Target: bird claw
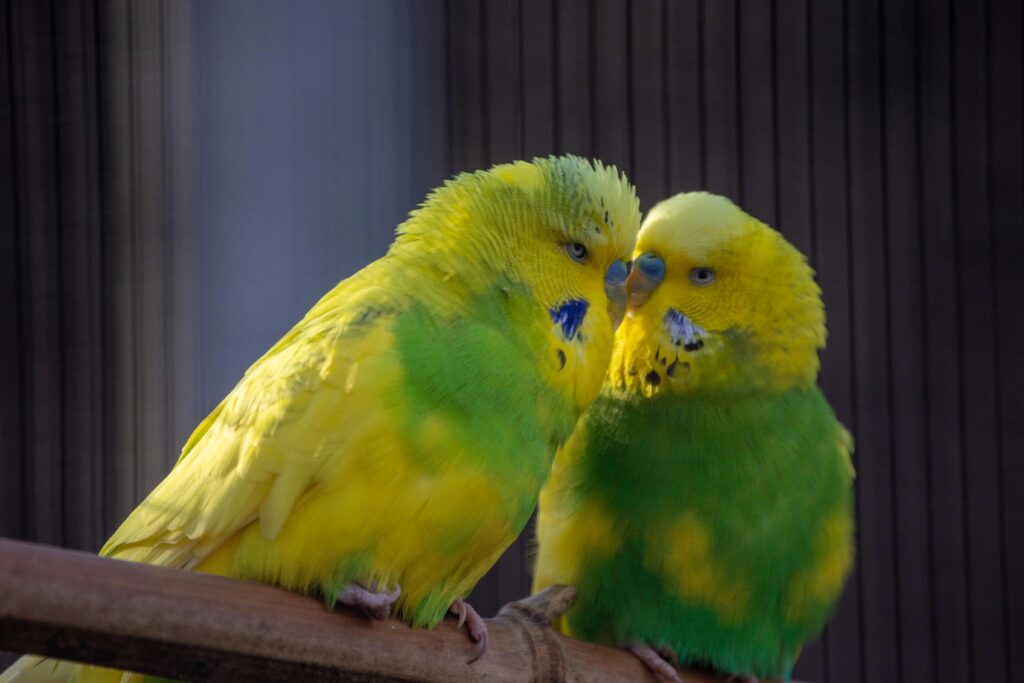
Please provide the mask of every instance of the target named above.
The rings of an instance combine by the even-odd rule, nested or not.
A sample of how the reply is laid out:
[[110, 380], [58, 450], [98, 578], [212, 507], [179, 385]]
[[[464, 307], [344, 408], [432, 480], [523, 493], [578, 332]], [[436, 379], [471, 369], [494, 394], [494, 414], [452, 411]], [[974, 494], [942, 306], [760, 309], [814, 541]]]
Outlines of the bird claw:
[[389, 616], [392, 604], [401, 596], [401, 590], [399, 586], [390, 591], [376, 591], [365, 587], [357, 583], [353, 583], [346, 586], [338, 597], [338, 602], [358, 608], [367, 618], [379, 620], [385, 619]]
[[675, 658], [669, 649], [662, 653], [648, 645], [636, 643], [629, 646], [629, 651], [639, 658], [652, 673], [663, 683], [684, 683], [678, 672], [669, 660]]
[[524, 614], [533, 620], [550, 626], [570, 609], [576, 599], [577, 591], [575, 587], [561, 584], [557, 584], [548, 587], [537, 593], [526, 598], [510, 603], [503, 607], [500, 614], [511, 610]]
[[487, 650], [489, 635], [486, 623], [473, 607], [463, 600], [459, 599], [452, 603], [449, 611], [458, 616], [458, 624], [460, 629], [466, 624], [471, 639], [478, 644], [477, 651], [468, 663], [472, 663], [479, 659]]

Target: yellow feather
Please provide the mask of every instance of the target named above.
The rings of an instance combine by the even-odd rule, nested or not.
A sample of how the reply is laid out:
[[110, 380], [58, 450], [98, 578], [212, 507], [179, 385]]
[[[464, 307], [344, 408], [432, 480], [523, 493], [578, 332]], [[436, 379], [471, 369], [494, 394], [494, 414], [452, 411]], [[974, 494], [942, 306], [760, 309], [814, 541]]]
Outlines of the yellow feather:
[[674, 593], [692, 603], [701, 603], [714, 610], [722, 624], [734, 625], [742, 623], [746, 615], [751, 589], [749, 581], [745, 578], [731, 576], [726, 564], [716, 559], [709, 529], [695, 514], [688, 512], [675, 519], [669, 526], [649, 530], [648, 556], [645, 561], [670, 583]]

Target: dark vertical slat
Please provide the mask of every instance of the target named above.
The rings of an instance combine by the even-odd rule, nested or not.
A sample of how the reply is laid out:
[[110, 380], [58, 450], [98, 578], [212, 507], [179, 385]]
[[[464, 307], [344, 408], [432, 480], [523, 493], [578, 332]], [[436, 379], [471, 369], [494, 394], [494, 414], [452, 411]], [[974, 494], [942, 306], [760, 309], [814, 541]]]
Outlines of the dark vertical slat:
[[487, 104], [489, 134], [487, 151], [489, 164], [504, 163], [518, 159], [522, 153], [522, 116], [519, 20], [518, 2], [510, 2], [506, 0], [488, 0], [484, 5], [486, 41], [485, 45], [486, 53], [485, 64], [487, 88], [484, 94]]
[[523, 158], [527, 159], [554, 154], [557, 121], [555, 115], [556, 92], [554, 82], [557, 65], [554, 58], [556, 47], [555, 25], [554, 16], [557, 9], [557, 0], [521, 0], [519, 25], [522, 95], [521, 121], [522, 127]]
[[631, 108], [633, 160], [634, 167], [630, 178], [637, 188], [642, 212], [646, 211], [663, 198], [668, 185], [666, 156], [669, 152], [665, 143], [666, 134], [664, 101], [666, 97], [664, 71], [665, 67], [662, 23], [664, 16], [664, 3], [654, 0], [629, 4], [631, 57], [630, 62], [631, 95], [625, 106]]
[[1005, 598], [1001, 583], [1002, 564], [1000, 543], [1002, 535], [998, 495], [999, 481], [995, 379], [995, 337], [993, 272], [988, 187], [989, 174], [987, 108], [988, 2], [959, 2], [955, 6], [953, 67], [954, 101], [954, 156], [956, 172], [955, 241], [958, 263], [962, 438], [964, 446], [962, 472], [966, 511], [966, 545], [970, 639], [970, 677], [974, 680], [1006, 680], [1005, 638], [1002, 609]]
[[97, 174], [95, 181], [97, 192], [94, 209], [99, 227], [97, 239], [100, 267], [98, 283], [101, 304], [97, 322], [101, 346], [97, 367], [104, 379], [99, 387], [101, 404], [100, 437], [100, 455], [97, 465], [102, 495], [101, 521], [102, 525], [101, 538], [105, 538], [113, 531], [120, 519], [115, 516], [115, 489], [116, 473], [113, 464], [116, 431], [115, 393], [116, 380], [113, 376], [114, 358], [112, 338], [115, 325], [114, 304], [111, 288], [114, 282], [110, 269], [109, 190], [108, 178], [109, 162], [106, 156], [109, 132], [107, 108], [109, 95], [108, 80], [106, 76], [110, 61], [108, 47], [105, 41], [108, 32], [106, 26], [107, 16], [100, 2], [92, 7], [93, 34], [96, 56], [93, 74], [96, 85], [95, 113], [96, 117], [96, 143], [95, 150]]
[[57, 98], [54, 63], [53, 19], [49, 2], [21, 2], [13, 4], [11, 13], [15, 74], [15, 104], [19, 130], [17, 157], [19, 161], [20, 246], [24, 263], [25, 310], [24, 327], [26, 396], [27, 511], [29, 515], [28, 534], [35, 540], [56, 545], [63, 542], [62, 485], [63, 448], [60, 428], [63, 418], [62, 374], [64, 365], [61, 351], [62, 331], [59, 312], [60, 274], [58, 266], [60, 243], [60, 179], [58, 173], [60, 142], [56, 127]]
[[107, 440], [105, 486], [108, 509], [105, 514], [108, 534], [128, 514], [137, 502], [136, 471], [138, 404], [136, 390], [136, 369], [135, 281], [133, 277], [134, 239], [131, 193], [131, 132], [130, 35], [129, 6], [126, 0], [115, 0], [101, 5], [98, 30], [103, 52], [100, 68], [101, 89], [100, 110], [102, 114], [101, 133], [103, 225], [104, 298], [110, 305], [104, 324], [105, 371], [111, 379], [106, 407], [114, 417]]
[[630, 97], [629, 46], [629, 17], [628, 6], [625, 0], [596, 0], [592, 6], [594, 13], [593, 22], [594, 30], [590, 37], [593, 60], [593, 94], [597, 120], [593, 121], [596, 144], [595, 156], [605, 163], [616, 166], [620, 171], [632, 175], [632, 153], [629, 108]]
[[94, 465], [100, 456], [99, 434], [101, 397], [98, 390], [101, 378], [95, 374], [98, 369], [93, 360], [101, 354], [99, 330], [96, 324], [100, 302], [99, 282], [100, 264], [96, 218], [91, 209], [95, 202], [95, 116], [94, 45], [91, 7], [87, 4], [74, 5], [57, 3], [55, 7], [55, 73], [61, 108], [57, 111], [56, 134], [60, 142], [58, 166], [60, 175], [59, 222], [61, 231], [59, 257], [56, 265], [60, 273], [59, 301], [51, 304], [57, 307], [64, 332], [62, 342], [64, 401], [64, 422], [53, 427], [59, 429], [65, 454], [63, 487], [65, 544], [79, 549], [94, 549], [102, 533], [101, 479]]
[[19, 67], [13, 47], [12, 3], [5, 3], [0, 12], [0, 82], [0, 222], [6, 229], [0, 231], [0, 305], [4, 314], [0, 336], [0, 377], [6, 378], [5, 390], [0, 393], [0, 433], [5, 443], [5, 475], [0, 480], [0, 536], [27, 538], [27, 525], [24, 488], [26, 463], [26, 446], [24, 442], [25, 364], [22, 331], [24, 326], [23, 303], [23, 264], [20, 243], [22, 234], [20, 205], [21, 161], [18, 148], [22, 125], [18, 117], [16, 98], [16, 71]]
[[1006, 680], [1018, 681], [1024, 677], [1024, 583], [1019, 578], [1024, 575], [1024, 495], [1024, 460], [1018, 456], [1018, 444], [1024, 443], [1024, 403], [1017, 395], [1024, 372], [1024, 308], [1019, 304], [1024, 297], [1024, 276], [1019, 265], [1024, 261], [1024, 148], [1022, 143], [1024, 88], [1022, 81], [1022, 5], [1012, 0], [992, 1], [990, 16], [990, 49], [988, 78], [989, 150], [990, 155], [989, 180], [994, 261], [994, 293], [995, 301], [998, 422], [997, 435], [1001, 466], [1000, 477], [1003, 529], [1003, 564], [1000, 582], [1005, 592], [1003, 619], [1006, 631], [1003, 645], [1008, 659]]
[[80, 495], [90, 495], [88, 514], [91, 518], [89, 529], [90, 538], [81, 538], [82, 547], [97, 549], [105, 538], [105, 520], [106, 498], [104, 465], [106, 456], [105, 427], [112, 418], [105, 401], [105, 388], [109, 382], [104, 364], [104, 311], [108, 307], [103, 290], [103, 237], [101, 184], [102, 162], [100, 140], [102, 124], [99, 105], [101, 85], [98, 78], [101, 50], [97, 40], [97, 2], [86, 2], [79, 5], [81, 38], [84, 54], [81, 63], [74, 65], [81, 71], [82, 91], [81, 113], [85, 135], [83, 146], [85, 177], [85, 259], [89, 265], [81, 286], [89, 292], [84, 334], [90, 346], [90, 352], [84, 360], [88, 367], [83, 371], [91, 378], [88, 386], [83, 388], [83, 396], [79, 398], [88, 404], [88, 409], [77, 407], [90, 422], [90, 441], [86, 447], [91, 455], [88, 464], [89, 491], [79, 485]]
[[[428, 190], [441, 184], [450, 172], [451, 104], [448, 93], [449, 84], [446, 55], [448, 51], [447, 39], [450, 28], [448, 20], [448, 6], [446, 2], [437, 1], [428, 3], [413, 3], [413, 37], [415, 46], [410, 55], [415, 64], [417, 76], [413, 82], [415, 107], [414, 140], [429, 141], [429, 152], [416, 155], [417, 169], [413, 189], [414, 201], [419, 202]], [[422, 55], [429, 55], [431, 59], [423, 59]]]
[[704, 118], [704, 130], [706, 150], [706, 187], [709, 191], [726, 196], [742, 205], [743, 199], [740, 193], [739, 140], [740, 103], [738, 93], [739, 66], [737, 62], [737, 16], [735, 3], [726, 1], [703, 0], [703, 30], [704, 62], [703, 85], [705, 101]]
[[484, 99], [486, 95], [482, 86], [485, 66], [482, 57], [484, 47], [481, 26], [483, 5], [475, 0], [451, 0], [448, 7], [450, 40], [449, 45], [449, 87], [451, 91], [452, 173], [475, 170], [484, 166], [486, 150], [486, 134], [484, 118]]
[[916, 8], [913, 4], [884, 4], [885, 94], [885, 170], [887, 202], [885, 220], [888, 248], [889, 308], [892, 409], [893, 480], [895, 495], [895, 525], [897, 573], [889, 579], [896, 587], [898, 642], [901, 680], [932, 680], [934, 676], [931, 624], [929, 604], [931, 586], [928, 564], [929, 515], [927, 494], [928, 448], [926, 429], [924, 365], [920, 347], [924, 305], [923, 273], [920, 258], [920, 197], [918, 191], [919, 158], [917, 117], [921, 111], [916, 83]]
[[139, 435], [136, 452], [138, 497], [144, 496], [166, 475], [167, 425], [166, 405], [169, 399], [167, 380], [168, 358], [166, 315], [168, 308], [166, 242], [163, 207], [163, 130], [161, 16], [161, 3], [132, 1], [131, 20], [131, 68], [132, 192], [134, 199], [135, 258], [137, 385], [139, 408]]
[[969, 641], [961, 461], [959, 355], [962, 333], [954, 309], [958, 294], [953, 215], [955, 186], [951, 140], [952, 126], [950, 68], [952, 17], [948, 1], [943, 0], [922, 5], [921, 46], [921, 173], [925, 315], [922, 343], [924, 354], [929, 427], [931, 532], [929, 559], [933, 575], [931, 602], [935, 637], [935, 680], [951, 682], [969, 680], [968, 655]]
[[[828, 345], [822, 355], [821, 385], [841, 421], [849, 427], [854, 425], [852, 371], [851, 287], [848, 249], [850, 236], [847, 166], [847, 116], [845, 108], [845, 77], [843, 7], [837, 3], [812, 3], [810, 20], [811, 54], [811, 102], [813, 213], [816, 252], [814, 258], [829, 320]], [[827, 653], [825, 677], [829, 682], [862, 681], [860, 649], [862, 635], [859, 604], [860, 576], [855, 572], [847, 585], [824, 639]], [[860, 455], [854, 453], [855, 463]]]
[[810, 114], [811, 90], [809, 53], [808, 0], [777, 0], [774, 6], [775, 57], [773, 79], [776, 85], [773, 101], [775, 128], [773, 134], [776, 138], [775, 148], [777, 211], [777, 228], [810, 259], [814, 259], [811, 217], [811, 125]]
[[[810, 44], [807, 21], [807, 0], [779, 0], [771, 5], [774, 36], [774, 58], [772, 78], [775, 88], [773, 95], [775, 163], [776, 227], [813, 262], [814, 258], [814, 243], [812, 239], [812, 212], [810, 101], [810, 64], [808, 59]], [[804, 648], [797, 663], [795, 677], [802, 680], [823, 681], [825, 671], [823, 641], [819, 638]]]
[[168, 468], [172, 466], [178, 452], [202, 417], [201, 392], [202, 383], [199, 368], [199, 312], [201, 293], [199, 286], [202, 254], [197, 227], [196, 192], [196, 132], [193, 107], [195, 92], [192, 75], [193, 63], [192, 4], [188, 2], [164, 2], [164, 22], [167, 38], [164, 44], [165, 111], [168, 118], [165, 128], [165, 171], [167, 187], [164, 197], [172, 243], [168, 266], [171, 273], [173, 296], [168, 312], [173, 373], [169, 380], [172, 386], [168, 429], [170, 443]]
[[886, 208], [886, 171], [882, 137], [886, 131], [882, 99], [884, 68], [878, 3], [850, 3], [846, 17], [848, 34], [847, 51], [850, 175], [848, 179], [851, 235], [853, 363], [851, 370], [855, 402], [853, 430], [859, 452], [857, 486], [863, 651], [871, 655], [865, 657], [863, 675], [866, 681], [898, 679], [899, 668], [896, 632], [897, 614], [894, 588], [895, 554], [892, 466], [890, 357], [888, 302], [889, 289]]
[[743, 198], [743, 209], [762, 220], [777, 227], [775, 160], [778, 153], [775, 147], [775, 122], [773, 66], [774, 28], [771, 2], [742, 3], [738, 4], [738, 55], [740, 150], [740, 194]]
[[667, 2], [665, 27], [662, 38], [667, 44], [666, 86], [668, 90], [668, 121], [669, 195], [684, 191], [705, 189], [704, 119], [704, 94], [701, 86], [703, 57], [701, 38], [703, 29], [701, 18], [702, 0], [672, 0]]
[[590, 60], [592, 36], [589, 29], [593, 19], [593, 6], [585, 0], [556, 0], [556, 55], [555, 76], [559, 87], [555, 97], [559, 115], [556, 124], [556, 143], [559, 153], [571, 153], [583, 156], [591, 156], [594, 152], [592, 144], [595, 123], [592, 119], [594, 94], [592, 84], [596, 77]]
[[81, 5], [83, 40], [86, 56], [81, 65], [83, 82], [88, 84], [84, 90], [83, 113], [86, 123], [85, 165], [88, 170], [86, 196], [88, 258], [91, 265], [85, 285], [90, 291], [87, 335], [92, 345], [92, 352], [88, 360], [91, 383], [87, 400], [91, 402], [90, 417], [93, 421], [89, 448], [92, 455], [90, 466], [92, 505], [90, 512], [93, 518], [90, 548], [98, 548], [105, 539], [105, 521], [106, 498], [104, 466], [106, 456], [105, 426], [112, 418], [105, 401], [105, 389], [109, 382], [104, 363], [104, 311], [109, 306], [103, 295], [103, 238], [101, 178], [102, 174], [100, 96], [101, 85], [98, 81], [101, 47], [97, 41], [97, 2], [88, 2]]

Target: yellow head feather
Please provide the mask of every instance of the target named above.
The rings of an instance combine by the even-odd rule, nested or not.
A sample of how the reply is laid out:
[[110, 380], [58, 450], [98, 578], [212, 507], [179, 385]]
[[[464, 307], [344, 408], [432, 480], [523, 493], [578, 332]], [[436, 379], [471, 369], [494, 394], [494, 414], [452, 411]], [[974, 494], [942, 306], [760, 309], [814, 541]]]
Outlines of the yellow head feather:
[[497, 165], [488, 170], [460, 174], [430, 194], [422, 206], [401, 226], [390, 253], [400, 255], [411, 253], [420, 261], [434, 260], [453, 273], [471, 273], [482, 276], [496, 272], [516, 283], [525, 283], [542, 298], [547, 291], [557, 297], [564, 296], [566, 284], [582, 293], [586, 288], [571, 269], [566, 274], [564, 244], [578, 242], [586, 246], [589, 254], [587, 264], [603, 278], [605, 270], [616, 259], [628, 259], [640, 225], [639, 204], [633, 186], [613, 167], [571, 155]]
[[[640, 224], [639, 204], [634, 189], [615, 168], [570, 155], [497, 165], [485, 171], [459, 175], [431, 194], [401, 227], [389, 255], [418, 269], [433, 271], [444, 286], [444, 296], [437, 299], [438, 305], [451, 305], [451, 301], [471, 302], [483, 293], [497, 290], [517, 293], [517, 298], [531, 302], [517, 317], [517, 325], [538, 332], [532, 336], [550, 347], [538, 350], [547, 361], [548, 380], [567, 394], [581, 410], [596, 396], [604, 376], [612, 342], [613, 328], [604, 279], [611, 265], [629, 258]], [[553, 311], [568, 301], [585, 302], [585, 317], [569, 336], [586, 343], [561, 344]], [[574, 263], [566, 248], [572, 245], [585, 249], [585, 256]]]
[[[634, 258], [650, 253], [664, 262], [664, 279], [628, 311], [626, 321], [620, 329], [610, 374], [616, 386], [648, 395], [664, 392], [687, 393], [695, 391], [741, 393], [766, 389], [777, 390], [814, 384], [819, 366], [817, 351], [825, 342], [824, 312], [819, 289], [804, 256], [779, 233], [748, 214], [724, 197], [702, 192], [679, 194], [656, 205], [646, 218], [640, 232]], [[634, 269], [631, 286], [641, 275]]]

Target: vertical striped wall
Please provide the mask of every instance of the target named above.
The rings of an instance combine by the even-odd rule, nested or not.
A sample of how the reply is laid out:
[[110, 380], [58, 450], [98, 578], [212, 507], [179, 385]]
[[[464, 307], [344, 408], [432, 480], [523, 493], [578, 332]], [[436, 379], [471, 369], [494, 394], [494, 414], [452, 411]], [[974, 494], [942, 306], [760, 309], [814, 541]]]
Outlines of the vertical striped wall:
[[[453, 170], [459, 171], [530, 155], [569, 152], [595, 156], [624, 168], [637, 185], [644, 209], [670, 193], [701, 188], [728, 195], [785, 233], [816, 265], [826, 301], [830, 333], [820, 381], [841, 418], [857, 436], [858, 552], [856, 572], [824, 637], [804, 652], [798, 667], [799, 677], [827, 681], [966, 680], [1024, 680], [1024, 463], [1017, 457], [1024, 427], [1024, 403], [1012, 395], [1024, 380], [1024, 323], [1022, 127], [1022, 8], [1017, 0], [868, 2], [860, 0], [510, 0], [451, 0], [449, 22]], [[527, 553], [521, 540], [477, 590], [492, 606], [528, 588]]]
[[[181, 304], [193, 276], [192, 265], [178, 245], [187, 245], [191, 229], [186, 214], [190, 172], [184, 165], [187, 155], [188, 5], [168, 2], [31, 2], [4, 2], [0, 19], [0, 384], [0, 420], [3, 474], [0, 478], [0, 534], [92, 550], [172, 463], [172, 455], [194, 415], [195, 355], [191, 306]], [[166, 39], [170, 32], [180, 37], [175, 45]]]

